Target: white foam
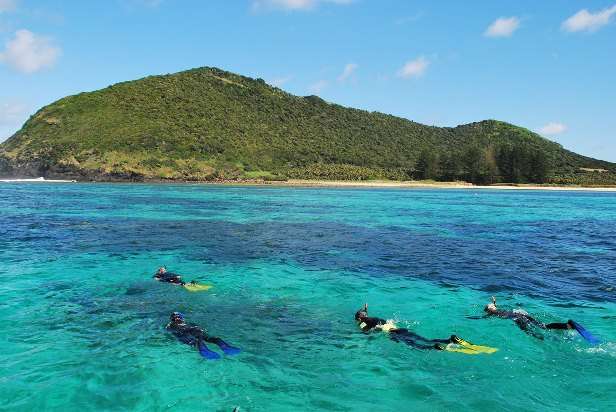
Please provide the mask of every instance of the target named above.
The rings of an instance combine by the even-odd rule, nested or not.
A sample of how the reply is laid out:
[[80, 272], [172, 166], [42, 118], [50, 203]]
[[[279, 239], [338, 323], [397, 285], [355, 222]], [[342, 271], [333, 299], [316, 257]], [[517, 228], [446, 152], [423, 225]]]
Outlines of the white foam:
[[616, 357], [616, 342], [606, 342], [599, 345], [582, 349], [578, 349], [578, 351], [595, 354], [606, 354], [612, 357]]
[[45, 177], [37, 177], [39, 178], [23, 179], [0, 179], [0, 182], [8, 183], [21, 182], [29, 182], [36, 183], [40, 182], [51, 183], [72, 183], [76, 182], [76, 180], [72, 180], [48, 179], [50, 180], [43, 178]]

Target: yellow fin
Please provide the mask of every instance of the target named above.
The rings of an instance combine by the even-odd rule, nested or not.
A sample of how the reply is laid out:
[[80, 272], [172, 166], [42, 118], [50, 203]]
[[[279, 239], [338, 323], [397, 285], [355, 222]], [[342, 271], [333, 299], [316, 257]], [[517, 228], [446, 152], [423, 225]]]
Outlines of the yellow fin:
[[480, 352], [454, 344], [449, 344], [443, 348], [445, 349], [443, 350], [450, 352], [455, 352], [467, 354], [472, 355], [476, 355], [480, 354]]
[[184, 287], [189, 291], [193, 292], [206, 291], [212, 288], [213, 287], [212, 285], [192, 284], [185, 284]]
[[486, 346], [478, 345], [473, 344], [462, 339], [458, 337], [456, 341], [456, 343], [466, 348], [482, 353], [490, 354], [495, 352], [499, 350], [496, 348]]

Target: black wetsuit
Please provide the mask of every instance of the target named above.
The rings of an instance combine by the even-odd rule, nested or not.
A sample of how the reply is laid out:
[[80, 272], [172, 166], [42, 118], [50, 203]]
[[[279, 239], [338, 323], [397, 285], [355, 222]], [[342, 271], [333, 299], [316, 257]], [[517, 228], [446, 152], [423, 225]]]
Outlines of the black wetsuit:
[[217, 337], [210, 337], [205, 330], [195, 324], [191, 324], [174, 322], [171, 322], [165, 327], [178, 338], [178, 340], [184, 343], [198, 348], [201, 341], [217, 344], [224, 344], [223, 340]]
[[356, 312], [355, 317], [356, 321], [358, 321], [362, 331], [367, 332], [377, 327], [377, 326], [387, 324], [387, 320], [375, 317], [368, 317], [366, 312], [364, 310], [360, 310]]
[[162, 282], [164, 282], [176, 284], [181, 285], [185, 285], [186, 283], [181, 280], [181, 276], [177, 274], [170, 272], [167, 272], [163, 273], [155, 273], [154, 278]]
[[543, 340], [543, 336], [533, 332], [530, 327], [534, 326], [543, 329], [569, 329], [569, 323], [553, 323], [545, 324], [537, 320], [531, 316], [523, 312], [500, 310], [495, 311], [497, 312], [489, 313], [485, 316], [493, 316], [508, 319], [512, 319], [518, 326], [521, 330]]
[[[443, 348], [439, 344], [447, 344], [452, 342], [452, 338], [446, 339], [429, 339], [421, 336], [405, 328], [389, 329], [389, 336], [392, 341], [404, 343], [409, 346], [419, 349], [427, 350], [432, 349], [442, 350]], [[368, 317], [367, 312], [361, 309], [355, 313], [355, 318], [359, 323], [359, 325], [363, 332], [368, 332], [381, 325], [384, 325], [388, 322], [384, 319], [375, 317]]]

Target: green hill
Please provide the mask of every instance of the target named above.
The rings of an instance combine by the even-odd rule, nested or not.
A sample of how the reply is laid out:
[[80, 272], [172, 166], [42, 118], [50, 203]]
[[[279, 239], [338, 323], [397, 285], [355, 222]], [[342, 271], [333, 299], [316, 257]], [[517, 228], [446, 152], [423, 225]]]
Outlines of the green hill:
[[501, 182], [616, 183], [616, 165], [572, 153], [526, 129], [491, 120], [450, 128], [431, 127], [389, 115], [348, 108], [326, 102], [317, 96], [299, 97], [270, 86], [260, 79], [252, 79], [213, 68], [200, 68], [169, 75], [157, 76], [116, 84], [101, 90], [65, 97], [41, 109], [31, 117], [19, 131], [0, 146], [0, 175], [61, 177], [88, 180], [161, 180], [282, 179], [289, 178], [354, 180], [377, 179], [403, 180], [429, 178], [441, 180], [464, 180], [482, 183]]

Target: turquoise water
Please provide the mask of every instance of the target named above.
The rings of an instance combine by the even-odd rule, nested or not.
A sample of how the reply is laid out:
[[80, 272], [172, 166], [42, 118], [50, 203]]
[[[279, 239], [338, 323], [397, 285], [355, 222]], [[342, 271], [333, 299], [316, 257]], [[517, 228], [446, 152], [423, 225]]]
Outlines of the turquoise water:
[[[0, 186], [0, 297], [0, 410], [136, 410], [231, 410], [238, 405], [245, 411], [331, 410], [336, 411], [453, 410], [615, 410], [616, 394], [616, 194], [511, 191], [288, 188], [203, 186], [199, 185], [13, 184]], [[443, 338], [455, 333], [470, 341], [500, 348], [496, 354], [476, 356], [413, 349], [379, 334], [364, 335], [356, 327], [352, 314], [367, 301], [372, 315], [390, 318], [426, 337]], [[599, 347], [590, 347], [575, 333], [554, 331], [541, 340], [525, 335], [509, 319], [471, 320], [494, 293], [504, 307], [521, 307], [545, 322], [573, 318], [604, 339]], [[177, 311], [244, 350], [239, 356], [208, 362], [164, 330], [170, 312]], [[158, 265], [215, 286], [210, 292], [193, 293], [150, 279]]]

